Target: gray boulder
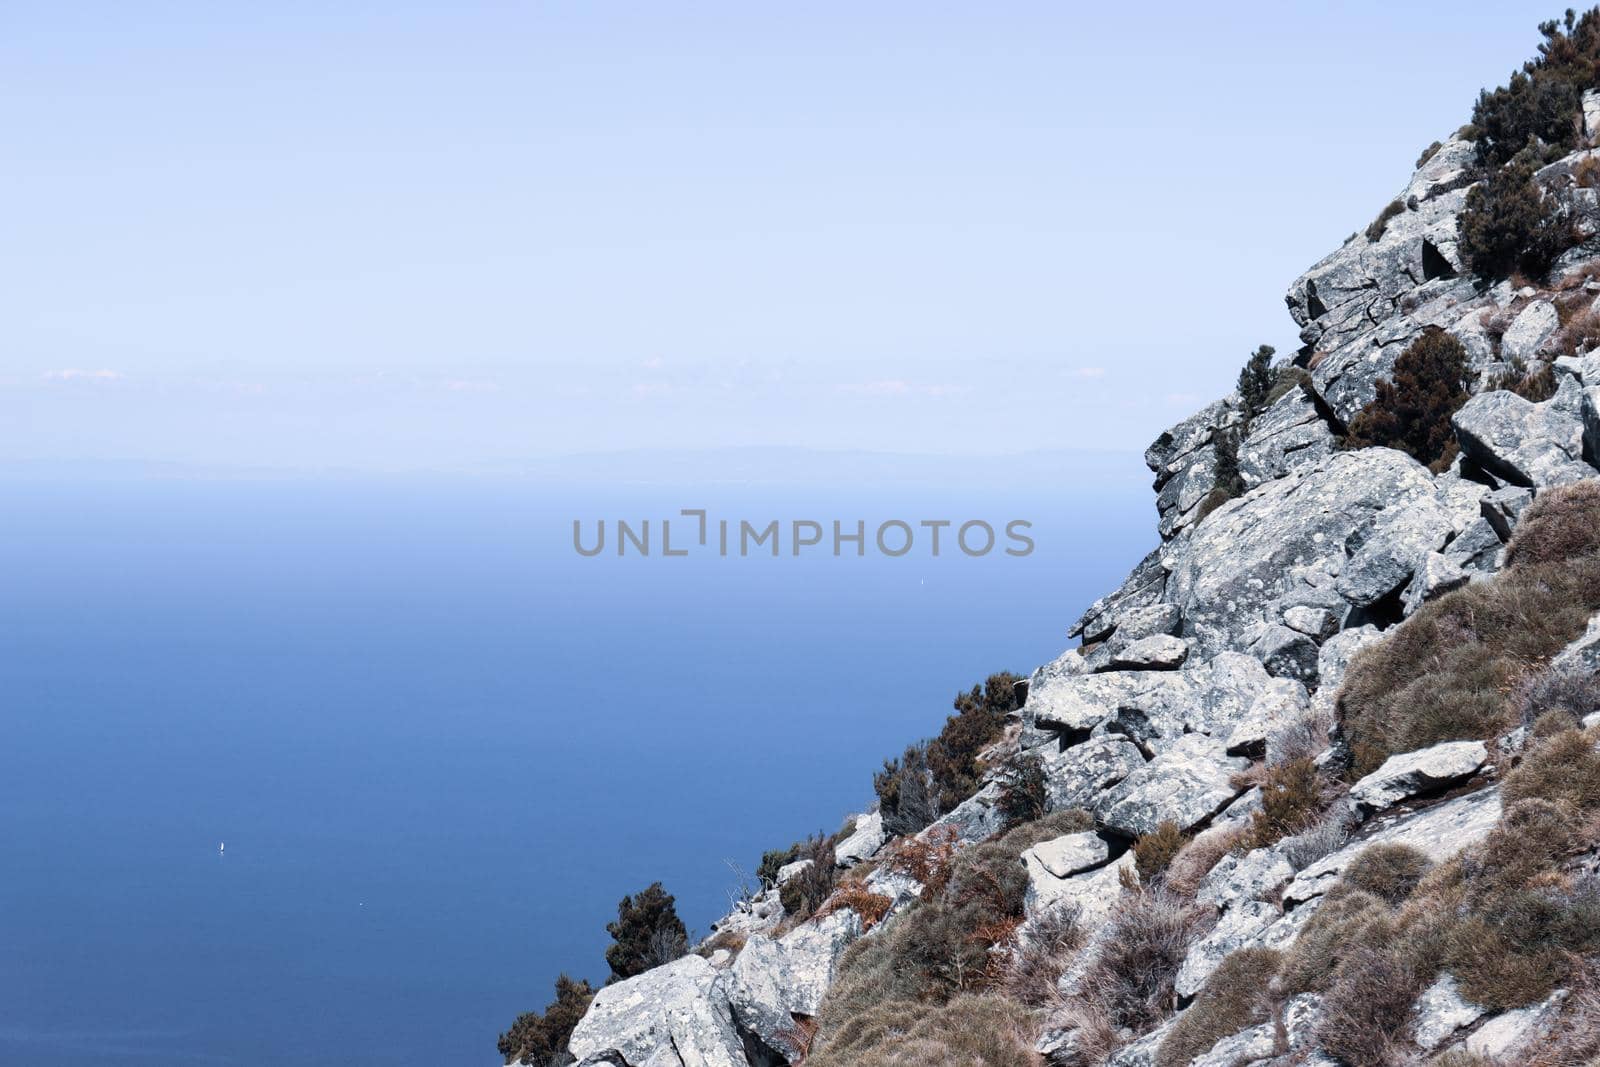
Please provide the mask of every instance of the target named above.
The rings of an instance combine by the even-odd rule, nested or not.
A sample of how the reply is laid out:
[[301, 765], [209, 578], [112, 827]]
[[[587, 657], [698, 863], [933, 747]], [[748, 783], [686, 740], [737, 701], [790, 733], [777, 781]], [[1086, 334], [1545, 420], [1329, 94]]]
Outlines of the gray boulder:
[[1101, 867], [1066, 878], [1057, 878], [1035, 860], [1027, 864], [1029, 886], [1025, 896], [1026, 914], [1030, 919], [1059, 907], [1074, 907], [1078, 909], [1078, 922], [1081, 929], [1091, 936], [1106, 923], [1122, 893], [1124, 878], [1137, 880], [1133, 854], [1130, 850], [1113, 862]]
[[848, 868], [875, 855], [887, 840], [887, 835], [884, 830], [881, 812], [874, 811], [856, 817], [854, 831], [835, 846], [835, 862], [839, 868]]
[[1292, 679], [1311, 684], [1315, 684], [1318, 655], [1318, 647], [1313, 637], [1284, 625], [1266, 624], [1257, 628], [1257, 635], [1247, 648], [1249, 654], [1260, 661], [1269, 673], [1279, 679]]
[[1225, 912], [1248, 902], [1268, 900], [1296, 875], [1293, 866], [1276, 849], [1254, 849], [1241, 855], [1233, 853], [1224, 856], [1202, 881], [1196, 896], [1197, 901], [1209, 904]]
[[1312, 399], [1298, 387], [1287, 393], [1252, 421], [1249, 433], [1239, 447], [1239, 469], [1246, 488], [1252, 488], [1297, 469], [1313, 465], [1335, 450], [1336, 440], [1327, 422], [1318, 411]]
[[1500, 554], [1504, 545], [1494, 526], [1486, 519], [1480, 516], [1467, 525], [1447, 547], [1444, 552], [1445, 557], [1463, 571], [1486, 574], [1491, 574], [1499, 569]]
[[1455, 559], [1440, 553], [1428, 553], [1407, 585], [1402, 598], [1403, 612], [1406, 616], [1413, 614], [1429, 601], [1466, 584], [1470, 576]]
[[1561, 485], [1595, 476], [1597, 471], [1584, 460], [1583, 390], [1573, 378], [1563, 376], [1555, 396], [1537, 405], [1504, 389], [1482, 393], [1470, 399], [1451, 419], [1464, 454], [1489, 472], [1517, 486], [1545, 487]]
[[1537, 300], [1526, 306], [1515, 318], [1502, 337], [1502, 356], [1508, 361], [1525, 361], [1535, 359], [1542, 345], [1560, 328], [1559, 316], [1553, 304], [1546, 300]]
[[1431, 1052], [1443, 1046], [1459, 1032], [1474, 1023], [1486, 1013], [1485, 1009], [1461, 998], [1456, 980], [1450, 974], [1443, 974], [1419, 996], [1412, 1009], [1411, 1030], [1413, 1040], [1424, 1052]]
[[1310, 698], [1304, 685], [1291, 679], [1278, 678], [1265, 687], [1251, 704], [1246, 712], [1226, 734], [1226, 749], [1230, 755], [1242, 756], [1264, 754], [1268, 740], [1274, 732], [1303, 715], [1309, 707]]
[[[1354, 556], [1359, 578], [1349, 582], [1349, 593], [1363, 603], [1386, 583], [1392, 590], [1405, 582], [1426, 553], [1440, 546], [1454, 527], [1446, 499], [1424, 467], [1398, 451], [1374, 448], [1335, 454], [1314, 465], [1263, 485], [1196, 528], [1172, 558], [1164, 599], [1179, 606], [1184, 620], [1184, 634], [1194, 640], [1193, 656], [1206, 657], [1227, 649], [1242, 650], [1254, 622], [1276, 621], [1273, 605], [1297, 594], [1313, 592], [1308, 573], [1341, 573], [1348, 555]], [[1361, 550], [1376, 537], [1391, 555]], [[1342, 573], [1338, 593], [1347, 592]]]
[[1600, 612], [1589, 619], [1585, 633], [1573, 641], [1552, 659], [1550, 666], [1554, 671], [1600, 674]]
[[1046, 751], [1041, 757], [1046, 783], [1047, 807], [1051, 812], [1092, 806], [1099, 794], [1124, 779], [1145, 762], [1143, 755], [1133, 743], [1121, 737], [1112, 735], [1092, 739], [1064, 750]]
[[717, 971], [699, 955], [688, 955], [674, 962], [600, 990], [570, 1037], [569, 1049], [583, 1067], [747, 1067], [742, 1036], [738, 1032]]
[[1164, 634], [1157, 634], [1136, 640], [1112, 654], [1110, 666], [1114, 669], [1149, 670], [1172, 670], [1182, 665], [1189, 652], [1188, 642], [1181, 638]]
[[1214, 927], [1192, 944], [1176, 976], [1175, 987], [1180, 998], [1189, 999], [1202, 990], [1211, 976], [1226, 957], [1241, 948], [1251, 944], [1280, 917], [1280, 909], [1269, 903], [1251, 900], [1242, 902], [1223, 913]]
[[1227, 756], [1224, 742], [1201, 734], [1190, 734], [1181, 738], [1099, 798], [1094, 811], [1102, 824], [1113, 832], [1129, 838], [1151, 833], [1162, 821], [1174, 821], [1182, 831], [1202, 823], [1221, 810], [1242, 791], [1232, 786], [1231, 778], [1248, 767], [1248, 761]]
[[954, 809], [917, 834], [918, 840], [925, 840], [936, 835], [952, 835], [952, 841], [958, 844], [971, 844], [993, 835], [1004, 827], [1004, 817], [997, 806], [1002, 791], [999, 782], [989, 782], [975, 794], [963, 801]]
[[1161, 547], [1146, 555], [1115, 591], [1095, 601], [1075, 623], [1069, 631], [1069, 636], [1081, 637], [1085, 643], [1097, 642], [1107, 637], [1123, 619], [1142, 609], [1156, 604], [1162, 600], [1167, 577]]
[[1422, 750], [1393, 756], [1350, 788], [1350, 797], [1361, 809], [1368, 812], [1383, 811], [1403, 800], [1426, 793], [1435, 792], [1471, 777], [1488, 761], [1487, 747], [1480, 741], [1457, 741], [1441, 743]]
[[1109, 861], [1109, 848], [1106, 842], [1091, 830], [1062, 836], [1034, 846], [1023, 853], [1022, 860], [1024, 866], [1031, 868], [1036, 864], [1044, 873], [1062, 880], [1103, 865]]
[[1482, 840], [1495, 827], [1501, 812], [1499, 790], [1491, 788], [1464, 795], [1432, 806], [1418, 812], [1399, 812], [1381, 820], [1378, 829], [1308, 866], [1285, 888], [1283, 897], [1286, 908], [1320, 896], [1336, 883], [1348, 863], [1369, 845], [1380, 843], [1398, 843], [1417, 848], [1436, 862], [1441, 862]]
[[776, 941], [760, 935], [749, 939], [727, 974], [724, 986], [733, 1017], [741, 1027], [757, 1035], [764, 1044], [792, 1060], [800, 1057], [793, 1017], [815, 1015], [833, 979], [841, 953], [862, 934], [861, 920], [851, 909], [841, 909], [822, 919], [803, 924]]

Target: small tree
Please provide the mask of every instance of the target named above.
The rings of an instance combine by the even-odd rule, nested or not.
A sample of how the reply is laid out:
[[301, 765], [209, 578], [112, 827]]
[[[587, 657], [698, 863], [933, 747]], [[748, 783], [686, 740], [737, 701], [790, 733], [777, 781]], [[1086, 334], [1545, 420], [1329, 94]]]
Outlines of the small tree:
[[568, 1043], [572, 1032], [587, 1011], [595, 992], [587, 981], [575, 980], [562, 973], [555, 981], [555, 999], [541, 1012], [530, 1012], [519, 1015], [507, 1033], [499, 1036], [498, 1049], [507, 1064], [518, 1061], [538, 1067], [570, 1061]]
[[932, 823], [940, 814], [937, 809], [935, 787], [928, 765], [927, 742], [910, 745], [899, 759], [885, 761], [883, 770], [874, 775], [874, 788], [879, 800], [885, 831], [892, 835], [908, 835], [916, 833]]
[[1485, 280], [1500, 279], [1519, 269], [1536, 276], [1543, 276], [1558, 255], [1576, 242], [1571, 219], [1556, 197], [1545, 195], [1534, 178], [1534, 161], [1524, 153], [1469, 190], [1458, 224], [1460, 248], [1472, 271]]
[[1378, 381], [1375, 396], [1351, 421], [1346, 446], [1352, 448], [1376, 446], [1392, 447], [1405, 451], [1420, 462], [1442, 470], [1453, 458], [1457, 447], [1449, 419], [1467, 401], [1470, 376], [1465, 349], [1457, 339], [1440, 329], [1430, 329], [1409, 346], [1396, 361], [1392, 378]]
[[958, 693], [953, 702], [957, 714], [948, 718], [939, 736], [927, 746], [927, 764], [934, 783], [940, 813], [948, 812], [977, 791], [982, 773], [978, 757], [1003, 734], [1007, 715], [1018, 707], [1017, 688], [1020, 677], [1007, 672], [989, 675], [982, 687], [975, 685], [968, 693]]
[[1270, 365], [1276, 350], [1270, 345], [1260, 345], [1240, 371], [1237, 388], [1240, 394], [1245, 418], [1247, 422], [1262, 412], [1266, 406], [1266, 402], [1276, 383], [1276, 377]]
[[1241, 495], [1245, 488], [1239, 465], [1238, 449], [1239, 445], [1239, 435], [1237, 430], [1230, 428], [1218, 430], [1215, 443], [1216, 456], [1214, 470], [1216, 488], [1226, 493], [1229, 499]]
[[611, 970], [608, 984], [638, 975], [658, 964], [665, 938], [686, 945], [688, 932], [675, 911], [675, 898], [666, 892], [660, 882], [655, 882], [639, 893], [622, 898], [618, 905], [618, 919], [605, 927], [615, 941], [605, 951], [605, 959]]

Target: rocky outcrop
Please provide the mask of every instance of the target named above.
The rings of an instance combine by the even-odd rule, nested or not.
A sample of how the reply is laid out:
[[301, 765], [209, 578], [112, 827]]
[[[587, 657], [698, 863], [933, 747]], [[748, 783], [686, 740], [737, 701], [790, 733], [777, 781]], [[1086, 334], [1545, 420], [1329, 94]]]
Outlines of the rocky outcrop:
[[1350, 798], [1365, 812], [1383, 811], [1404, 800], [1441, 790], [1461, 782], [1475, 774], [1488, 760], [1487, 746], [1477, 741], [1459, 741], [1438, 744], [1427, 749], [1391, 757], [1351, 787]]
[[702, 957], [691, 955], [600, 990], [571, 1036], [568, 1048], [583, 1067], [747, 1067], [744, 1042], [735, 1026], [728, 1000], [722, 989], [721, 975]]
[[1110, 831], [1131, 838], [1150, 833], [1162, 822], [1174, 822], [1180, 830], [1189, 830], [1217, 813], [1243, 791], [1232, 784], [1232, 778], [1248, 767], [1248, 760], [1228, 756], [1224, 742], [1199, 733], [1180, 736], [1173, 744], [1101, 796], [1094, 809], [1100, 823]]
[[1490, 391], [1471, 398], [1451, 420], [1465, 455], [1489, 472], [1516, 486], [1543, 488], [1593, 477], [1599, 472], [1584, 459], [1584, 391], [1572, 377], [1563, 377], [1555, 397], [1535, 404], [1509, 391]]
[[842, 909], [818, 921], [803, 924], [776, 941], [759, 935], [750, 938], [734, 961], [723, 985], [735, 1022], [763, 1044], [790, 1059], [797, 1059], [802, 1048], [795, 1018], [815, 1015], [831, 982], [841, 953], [862, 934], [862, 922], [853, 910]]

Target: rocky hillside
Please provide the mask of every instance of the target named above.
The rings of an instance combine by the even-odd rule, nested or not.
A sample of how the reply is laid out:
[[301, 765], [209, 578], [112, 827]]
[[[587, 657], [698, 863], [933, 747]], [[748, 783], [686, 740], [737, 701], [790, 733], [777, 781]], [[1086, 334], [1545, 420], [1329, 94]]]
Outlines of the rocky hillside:
[[983, 753], [973, 795], [913, 833], [897, 808], [868, 811], [767, 877], [694, 952], [599, 990], [553, 1062], [638, 1067], [899, 1064], [1207, 1065], [1588, 1064], [1600, 1062], [1600, 371], [1600, 15], [1546, 27], [1544, 51], [1508, 86], [1479, 100], [1472, 125], [1432, 147], [1378, 220], [1292, 282], [1286, 299], [1305, 347], [1276, 365], [1259, 352], [1233, 391], [1160, 435], [1144, 457], [1154, 474], [1159, 543], [1125, 580], [1071, 625], [1081, 643], [1032, 673], [1002, 737]]

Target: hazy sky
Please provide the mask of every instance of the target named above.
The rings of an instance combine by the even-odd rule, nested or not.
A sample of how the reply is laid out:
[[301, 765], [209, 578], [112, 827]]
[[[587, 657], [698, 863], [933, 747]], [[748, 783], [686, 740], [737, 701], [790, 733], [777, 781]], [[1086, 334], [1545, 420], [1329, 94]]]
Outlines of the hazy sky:
[[1291, 279], [1371, 218], [1403, 184], [1420, 149], [1466, 121], [1473, 98], [1532, 52], [1550, 6], [1519, 2], [1195, 5], [595, 3], [6, 4], [0, 10], [0, 461], [107, 459], [282, 467], [455, 468], [577, 451], [767, 445], [969, 453], [1069, 447], [1140, 447], [1169, 422], [1223, 391], [1254, 344], [1296, 345], [1281, 296]]

